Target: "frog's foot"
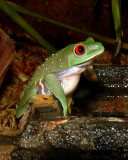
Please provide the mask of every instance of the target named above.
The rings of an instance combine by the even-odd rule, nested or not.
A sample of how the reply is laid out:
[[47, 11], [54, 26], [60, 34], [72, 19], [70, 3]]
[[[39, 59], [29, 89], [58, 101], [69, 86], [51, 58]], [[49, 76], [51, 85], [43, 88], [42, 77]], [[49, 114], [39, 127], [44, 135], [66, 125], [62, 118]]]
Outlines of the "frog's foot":
[[39, 94], [35, 96], [33, 96], [33, 100], [32, 101], [35, 105], [32, 106], [31, 110], [33, 115], [34, 115], [35, 109], [35, 108], [39, 108], [43, 106], [39, 104], [53, 104], [54, 102], [54, 98], [47, 95]]
[[36, 104], [53, 104], [54, 102], [54, 98], [47, 95], [39, 94], [33, 97], [33, 102]]
[[71, 115], [71, 109], [74, 103], [74, 101], [72, 97], [70, 95], [68, 98], [67, 96], [68, 108], [68, 115]]

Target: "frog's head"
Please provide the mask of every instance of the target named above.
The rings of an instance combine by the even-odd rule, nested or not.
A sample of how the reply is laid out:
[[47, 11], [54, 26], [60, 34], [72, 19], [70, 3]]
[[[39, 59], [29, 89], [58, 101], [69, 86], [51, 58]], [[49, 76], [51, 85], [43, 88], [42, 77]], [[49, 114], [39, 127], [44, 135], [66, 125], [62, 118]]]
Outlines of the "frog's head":
[[99, 42], [95, 42], [93, 38], [89, 37], [85, 42], [81, 42], [76, 44], [71, 45], [70, 47], [70, 51], [68, 55], [68, 63], [69, 67], [76, 65], [82, 64], [90, 61], [90, 63], [92, 59], [97, 56], [101, 54], [102, 52], [103, 54], [104, 49], [103, 45]]

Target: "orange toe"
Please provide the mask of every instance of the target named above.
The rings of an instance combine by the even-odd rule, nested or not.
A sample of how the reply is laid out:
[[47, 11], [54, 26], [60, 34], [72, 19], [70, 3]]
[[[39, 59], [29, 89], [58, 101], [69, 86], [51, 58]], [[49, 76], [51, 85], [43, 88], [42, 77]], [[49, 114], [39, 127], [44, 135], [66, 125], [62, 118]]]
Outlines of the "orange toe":
[[40, 94], [33, 97], [33, 102], [36, 104], [44, 104], [44, 103], [48, 104], [52, 104], [54, 101], [53, 97], [51, 97], [47, 95]]

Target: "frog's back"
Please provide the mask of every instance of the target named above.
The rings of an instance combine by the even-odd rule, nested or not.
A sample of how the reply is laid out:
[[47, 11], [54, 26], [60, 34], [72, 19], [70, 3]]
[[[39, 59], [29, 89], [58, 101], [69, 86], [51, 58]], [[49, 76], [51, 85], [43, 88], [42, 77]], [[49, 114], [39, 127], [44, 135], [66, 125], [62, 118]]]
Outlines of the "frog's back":
[[68, 59], [66, 53], [62, 50], [64, 52], [58, 52], [55, 54], [51, 56], [47, 59], [46, 60], [40, 67], [39, 66], [35, 73], [32, 79], [30, 80], [32, 81], [36, 81], [44, 79], [44, 77], [47, 73], [48, 74], [56, 72], [67, 69], [68, 67]]

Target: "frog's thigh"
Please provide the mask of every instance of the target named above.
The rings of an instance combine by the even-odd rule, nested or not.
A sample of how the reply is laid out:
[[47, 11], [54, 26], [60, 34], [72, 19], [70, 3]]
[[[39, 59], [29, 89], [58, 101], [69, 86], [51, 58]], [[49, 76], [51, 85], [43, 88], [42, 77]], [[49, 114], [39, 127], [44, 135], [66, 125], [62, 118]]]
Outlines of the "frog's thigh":
[[67, 105], [67, 101], [65, 96], [64, 91], [61, 85], [59, 80], [58, 79], [56, 75], [52, 74], [47, 74], [47, 76], [46, 74], [44, 78], [45, 84], [50, 91], [59, 99], [62, 104], [63, 108], [64, 116], [68, 115], [67, 114], [67, 110], [68, 106]]

